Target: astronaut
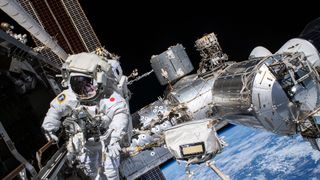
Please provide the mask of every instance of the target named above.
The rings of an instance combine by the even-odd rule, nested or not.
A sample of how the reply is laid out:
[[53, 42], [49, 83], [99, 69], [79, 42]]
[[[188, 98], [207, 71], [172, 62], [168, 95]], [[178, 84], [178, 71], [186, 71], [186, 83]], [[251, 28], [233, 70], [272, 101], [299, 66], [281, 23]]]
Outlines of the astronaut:
[[51, 102], [50, 107], [43, 122], [42, 127], [48, 140], [52, 140], [58, 142], [57, 132], [62, 125], [68, 136], [67, 148], [68, 152], [67, 156], [69, 160], [79, 163], [78, 167], [82, 168], [84, 173], [92, 179], [119, 179], [118, 169], [120, 161], [120, 156], [121, 146], [130, 141], [132, 127], [128, 104], [123, 97], [123, 92], [117, 88], [119, 78], [114, 75], [114, 69], [106, 59], [93, 53], [82, 53], [69, 56], [62, 69], [63, 84], [69, 87], [61, 93]]

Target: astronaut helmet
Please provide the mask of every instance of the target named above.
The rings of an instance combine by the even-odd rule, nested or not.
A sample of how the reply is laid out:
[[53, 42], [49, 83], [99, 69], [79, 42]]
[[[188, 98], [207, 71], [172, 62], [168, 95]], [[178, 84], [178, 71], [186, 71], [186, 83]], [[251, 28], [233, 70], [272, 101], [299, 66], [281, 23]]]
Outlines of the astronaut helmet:
[[75, 94], [76, 94], [80, 101], [87, 102], [98, 100], [103, 97], [107, 95], [108, 89], [112, 89], [114, 82], [114, 76], [112, 73], [112, 69], [110, 65], [104, 58], [93, 53], [78, 53], [80, 54], [70, 55], [63, 66], [62, 71], [63, 82], [65, 83], [65, 86], [69, 86]]
[[72, 90], [79, 98], [84, 100], [93, 98], [94, 97], [98, 94], [99, 87], [97, 82], [94, 78], [89, 75], [77, 73], [71, 73], [70, 76], [70, 87]]

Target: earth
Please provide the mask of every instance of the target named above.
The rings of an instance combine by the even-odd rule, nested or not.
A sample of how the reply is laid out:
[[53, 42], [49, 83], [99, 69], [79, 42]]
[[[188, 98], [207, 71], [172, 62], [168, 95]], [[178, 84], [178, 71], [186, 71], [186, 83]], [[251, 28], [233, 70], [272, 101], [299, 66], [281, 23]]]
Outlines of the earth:
[[[300, 136], [299, 135], [291, 136], [281, 136], [272, 133], [246, 127], [232, 125], [217, 134], [229, 145], [223, 149], [224, 150], [210, 161], [215, 161], [215, 164], [222, 172], [230, 177], [230, 179], [237, 179], [241, 180], [246, 179], [257, 179], [261, 180], [268, 179], [320, 179], [320, 152], [312, 149], [311, 145]], [[161, 168], [163, 173], [167, 179], [185, 179], [185, 163], [172, 160], [166, 164]], [[215, 173], [204, 164], [191, 166], [192, 175], [189, 179], [219, 179]]]

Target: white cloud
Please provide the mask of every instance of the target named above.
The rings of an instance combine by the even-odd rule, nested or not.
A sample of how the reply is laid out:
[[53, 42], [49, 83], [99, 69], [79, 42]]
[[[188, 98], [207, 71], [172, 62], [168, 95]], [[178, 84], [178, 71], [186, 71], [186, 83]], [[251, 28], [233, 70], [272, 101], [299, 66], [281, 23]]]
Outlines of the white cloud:
[[315, 174], [319, 174], [320, 172], [320, 164], [317, 164], [316, 168], [313, 169], [312, 173]]
[[[215, 160], [225, 173], [230, 175], [237, 174], [243, 169], [254, 169], [259, 172], [268, 172], [274, 174], [289, 174], [294, 172], [296, 168], [297, 164], [306, 163], [311, 160], [317, 162], [320, 158], [320, 153], [312, 148], [309, 143], [302, 140], [302, 138], [297, 136], [293, 138], [292, 137], [280, 136], [275, 137], [273, 133], [264, 132], [256, 133], [250, 133], [247, 139], [243, 139], [237, 143], [233, 144], [232, 142], [233, 146], [225, 149], [222, 153], [215, 158]], [[312, 157], [306, 161], [305, 159], [306, 157]], [[262, 175], [259, 176], [261, 179]], [[258, 160], [258, 162], [254, 162]]]
[[[319, 152], [315, 150], [313, 150], [311, 146], [306, 142], [300, 142], [303, 140], [298, 138], [280, 137], [276, 139], [278, 145], [268, 148], [268, 152], [258, 152], [264, 156], [264, 157], [258, 166], [261, 171], [269, 171], [275, 173], [280, 173], [289, 174], [294, 172], [297, 168], [297, 164], [306, 163], [311, 160], [316, 162], [320, 159]], [[305, 157], [309, 157], [307, 156], [312, 157], [306, 161]]]
[[252, 137], [246, 141], [242, 142], [241, 140], [238, 145], [234, 145], [231, 147], [222, 152], [220, 156], [215, 159], [218, 165], [219, 164], [222, 168], [223, 166], [223, 171], [228, 174], [234, 174], [252, 163], [253, 160], [260, 154], [266, 151], [266, 148], [263, 148], [269, 143], [271, 136], [269, 133], [264, 132], [254, 135], [251, 134]]

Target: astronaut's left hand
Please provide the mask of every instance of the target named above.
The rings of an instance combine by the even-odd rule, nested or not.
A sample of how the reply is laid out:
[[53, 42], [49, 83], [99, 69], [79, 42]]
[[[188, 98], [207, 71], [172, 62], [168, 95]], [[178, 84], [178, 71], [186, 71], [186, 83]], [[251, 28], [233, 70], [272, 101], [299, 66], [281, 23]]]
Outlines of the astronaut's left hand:
[[113, 143], [108, 145], [108, 155], [113, 158], [118, 157], [120, 153], [121, 149], [120, 144], [119, 146], [119, 142], [115, 142]]

